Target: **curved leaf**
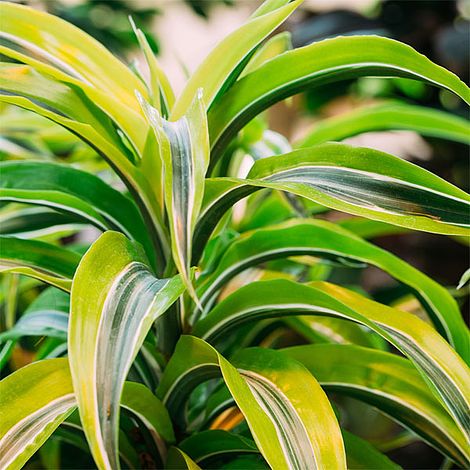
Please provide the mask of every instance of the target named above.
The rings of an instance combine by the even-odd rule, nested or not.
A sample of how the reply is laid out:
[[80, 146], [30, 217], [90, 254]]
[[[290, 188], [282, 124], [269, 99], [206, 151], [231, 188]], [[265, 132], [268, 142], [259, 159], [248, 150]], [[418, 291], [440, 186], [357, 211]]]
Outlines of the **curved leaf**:
[[207, 109], [209, 109], [214, 101], [237, 77], [241, 72], [258, 45], [296, 9], [303, 0], [297, 0], [287, 5], [283, 6], [288, 1], [282, 0], [273, 8], [269, 8], [265, 11], [257, 10], [250, 20], [225, 38], [216, 46], [192, 75], [174, 106], [170, 118], [175, 121], [183, 116], [186, 112], [197, 93], [198, 89], [202, 88]]
[[337, 143], [328, 143], [305, 149], [301, 149], [285, 155], [266, 158], [255, 162], [246, 180], [231, 178], [216, 178], [207, 180], [201, 214], [195, 232], [193, 263], [197, 261], [205, 242], [223, 214], [237, 201], [261, 188], [270, 188], [293, 193], [330, 208], [412, 229], [437, 233], [465, 235], [469, 233], [469, 219], [470, 195], [424, 169], [388, 154], [367, 148], [357, 148]]
[[5, 469], [17, 469], [22, 467], [33, 454], [49, 437], [58, 426], [75, 408], [76, 404], [68, 367], [67, 359], [51, 359], [28, 365], [11, 374], [0, 382], [0, 468]]
[[330, 141], [337, 141], [366, 132], [385, 130], [411, 130], [426, 136], [442, 138], [468, 144], [470, 143], [470, 124], [467, 120], [446, 112], [419, 106], [395, 103], [386, 103], [361, 108], [336, 117], [326, 119], [315, 125], [302, 140], [293, 145], [297, 148], [304, 148]]
[[130, 367], [154, 321], [165, 312], [183, 292], [183, 286], [178, 276], [171, 279], [159, 280], [150, 272], [140, 248], [121, 234], [114, 232], [106, 232], [97, 240], [83, 257], [73, 281], [71, 296], [71, 309], [69, 325], [68, 344], [70, 367], [83, 427], [93, 455], [99, 468], [118, 468], [118, 444], [119, 402], [123, 385]]
[[203, 306], [208, 304], [221, 287], [242, 270], [272, 259], [303, 255], [337, 259], [345, 259], [355, 262], [368, 263], [381, 269], [412, 289], [425, 306], [436, 327], [450, 342], [464, 358], [470, 360], [466, 356], [470, 350], [470, 338], [457, 304], [447, 290], [419, 271], [392, 254], [329, 222], [317, 220], [295, 219], [277, 226], [257, 230], [243, 234], [227, 246], [214, 271], [199, 278], [197, 292]]
[[251, 320], [290, 315], [324, 315], [347, 319], [366, 326], [383, 337], [410, 359], [422, 374], [437, 396], [454, 418], [456, 422], [468, 440], [470, 433], [470, 399], [470, 371], [464, 362], [436, 331], [423, 321], [413, 315], [397, 309], [390, 308], [335, 285], [321, 282], [315, 282], [305, 285], [285, 280], [275, 280], [253, 283], [238, 290], [221, 302], [204, 318], [195, 325], [192, 333], [208, 341], [214, 341], [234, 327]]
[[[22, 368], [0, 381], [0, 461], [2, 469], [14, 469], [21, 468], [59, 426], [76, 408], [76, 403], [67, 358], [34, 362]], [[168, 414], [159, 400], [143, 385], [126, 381], [122, 397], [122, 407], [127, 409], [144, 424], [155, 438], [173, 439], [173, 433]]]
[[[338, 424], [330, 405], [317, 383], [304, 367], [294, 361], [285, 360], [281, 353], [269, 350], [253, 350], [241, 354], [237, 360], [242, 368], [238, 371], [213, 348], [202, 340], [189, 336], [182, 336], [178, 343], [175, 351], [166, 368], [157, 392], [173, 415], [180, 415], [184, 408], [184, 402], [197, 384], [221, 374], [230, 392], [245, 418], [260, 451], [272, 468], [345, 468], [345, 456]], [[304, 404], [314, 396], [318, 407], [312, 408]], [[319, 417], [316, 423], [314, 416], [317, 412]], [[262, 363], [258, 358], [260, 354], [263, 359]], [[285, 379], [294, 377], [294, 381]]]
[[61, 164], [41, 162], [21, 162], [12, 161], [0, 163], [0, 169], [2, 176], [0, 184], [0, 200], [15, 201], [45, 206], [74, 215], [80, 220], [86, 221], [96, 226], [102, 230], [112, 229], [121, 231], [130, 238], [143, 244], [150, 259], [153, 253], [153, 249], [143, 220], [133, 201], [117, 191], [95, 175]]
[[78, 28], [60, 18], [35, 9], [16, 4], [5, 2], [0, 7], [0, 15], [5, 23], [0, 36], [21, 47], [44, 62], [50, 64], [56, 68], [81, 81], [103, 91], [114, 95], [116, 99], [137, 110], [139, 109], [134, 93], [135, 89], [145, 94], [145, 89], [142, 84], [131, 71], [98, 42]]
[[315, 377], [325, 390], [354, 397], [376, 407], [403, 425], [415, 432], [426, 441], [444, 453], [464, 467], [470, 465], [470, 454], [466, 441], [448, 413], [431, 392], [429, 388], [418, 372], [409, 361], [394, 354], [363, 347], [348, 345], [323, 344], [293, 347], [281, 351], [303, 364]]
[[70, 290], [73, 276], [80, 261], [80, 255], [69, 250], [43, 242], [34, 240], [27, 240], [2, 236], [0, 239], [0, 272], [6, 272], [22, 274], [39, 279], [66, 291]]
[[294, 94], [318, 85], [361, 76], [393, 76], [417, 79], [449, 90], [470, 103], [470, 90], [457, 76], [437, 65], [405, 44], [386, 38], [374, 36], [349, 36], [328, 39], [282, 54], [263, 65], [234, 84], [212, 108], [209, 113], [209, 131], [211, 143], [211, 167], [215, 164], [230, 140], [241, 128], [260, 112], [274, 103]]

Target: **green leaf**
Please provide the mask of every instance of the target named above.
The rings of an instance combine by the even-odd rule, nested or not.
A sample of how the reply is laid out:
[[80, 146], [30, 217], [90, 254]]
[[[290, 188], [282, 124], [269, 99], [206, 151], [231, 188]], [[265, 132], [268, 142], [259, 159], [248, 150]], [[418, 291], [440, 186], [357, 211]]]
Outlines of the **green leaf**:
[[420, 437], [464, 467], [470, 464], [470, 454], [466, 440], [448, 413], [431, 392], [429, 388], [416, 369], [409, 361], [394, 354], [363, 347], [348, 345], [323, 344], [293, 347], [281, 351], [303, 364], [315, 377], [326, 391], [349, 395], [377, 408], [404, 426], [417, 433]]
[[179, 447], [197, 463], [199, 464], [218, 457], [241, 454], [253, 453], [258, 454], [258, 449], [253, 441], [242, 436], [232, 433], [226, 431], [213, 429], [194, 434], [180, 442]]
[[402, 468], [393, 462], [387, 457], [381, 453], [368, 442], [348, 432], [343, 430], [342, 433], [346, 450], [348, 469], [351, 470], [369, 470], [373, 469], [388, 470], [398, 470]]
[[312, 87], [341, 80], [364, 76], [393, 76], [411, 78], [429, 83], [451, 91], [470, 103], [470, 90], [457, 76], [437, 65], [405, 44], [386, 38], [374, 36], [351, 36], [328, 39], [282, 54], [266, 63], [234, 84], [210, 110], [208, 118], [211, 144], [211, 169], [217, 161], [230, 141], [240, 129], [261, 111], [278, 101]]
[[392, 254], [329, 222], [318, 220], [295, 219], [279, 225], [244, 233], [227, 246], [214, 271], [199, 278], [197, 292], [203, 306], [210, 306], [219, 289], [237, 274], [248, 268], [273, 259], [304, 255], [369, 264], [377, 267], [411, 288], [424, 305], [439, 332], [450, 342], [466, 360], [470, 347], [470, 338], [457, 304], [447, 290], [419, 271]]
[[[279, 352], [268, 350], [252, 350], [241, 354], [236, 361], [240, 367], [239, 372], [213, 348], [203, 341], [189, 336], [182, 336], [171, 359], [166, 368], [157, 392], [173, 415], [180, 415], [184, 408], [184, 403], [196, 385], [221, 374], [230, 392], [245, 418], [260, 451], [272, 468], [345, 468], [345, 456], [338, 424], [330, 405], [320, 387], [304, 367], [295, 361], [289, 361]], [[313, 408], [305, 404], [311, 402], [313, 396], [318, 406]]]
[[142, 99], [142, 107], [155, 133], [159, 148], [159, 157], [164, 164], [165, 192], [165, 205], [169, 219], [172, 244], [173, 259], [191, 295], [195, 297], [189, 274], [192, 246], [192, 234], [201, 207], [204, 190], [204, 180], [209, 158], [209, 146], [206, 117], [202, 94], [199, 93], [184, 116], [176, 122], [171, 122], [161, 118], [157, 110], [151, 106]]
[[[66, 357], [35, 362], [26, 366], [11, 374], [0, 382], [0, 449], [0, 463], [2, 469], [17, 469], [22, 467], [27, 461], [51, 435], [56, 429], [75, 409], [77, 404], [75, 399], [69, 367]], [[127, 381], [124, 386], [122, 398], [122, 407], [127, 409], [146, 426], [161, 448], [161, 438], [172, 440], [174, 435], [167, 411], [159, 401], [145, 386]]]
[[150, 259], [153, 255], [153, 248], [148, 236], [145, 224], [137, 208], [132, 200], [120, 193], [95, 175], [61, 164], [41, 162], [21, 162], [12, 161], [0, 163], [0, 170], [2, 174], [0, 185], [0, 200], [13, 201], [45, 206], [76, 216], [78, 220], [89, 222], [102, 230], [121, 230], [126, 236], [143, 244]]
[[43, 242], [34, 240], [27, 240], [11, 237], [6, 237], [2, 236], [0, 239], [0, 272], [6, 272], [22, 274], [41, 280], [66, 291], [70, 290], [73, 276], [80, 260], [80, 255], [69, 250]]
[[0, 15], [5, 23], [1, 33], [2, 37], [24, 49], [32, 55], [73, 77], [102, 91], [113, 95], [115, 98], [138, 111], [139, 107], [134, 94], [135, 89], [145, 94], [145, 88], [131, 71], [98, 42], [78, 28], [60, 18], [35, 9], [16, 4], [5, 2], [0, 7]]
[[222, 40], [206, 57], [202, 63], [192, 75], [175, 104], [171, 114], [171, 120], [175, 121], [184, 115], [197, 94], [199, 89], [202, 88], [206, 106], [208, 110], [218, 96], [229, 87], [241, 72], [257, 46], [299, 6], [302, 0], [297, 0], [287, 5], [281, 6], [287, 2], [283, 0], [272, 8], [268, 8], [266, 12], [259, 11], [246, 23]]
[[414, 131], [426, 136], [442, 138], [468, 144], [470, 143], [470, 124], [467, 120], [449, 113], [424, 107], [397, 103], [386, 103], [361, 108], [336, 117], [323, 120], [307, 132], [307, 136], [295, 144], [295, 148], [305, 148], [329, 141], [337, 141], [366, 132], [386, 130], [407, 130]]
[[315, 282], [305, 285], [285, 280], [255, 282], [236, 291], [220, 303], [204, 318], [194, 325], [193, 334], [211, 342], [215, 341], [235, 327], [252, 320], [293, 315], [324, 315], [347, 319], [368, 327], [388, 341], [410, 359], [422, 374], [438, 398], [446, 407], [464, 434], [468, 437], [470, 433], [470, 371], [464, 362], [437, 332], [432, 327], [413, 315], [397, 309], [390, 308], [335, 285], [321, 282]]
[[114, 232], [105, 232], [92, 246], [83, 257], [73, 281], [71, 296], [71, 308], [68, 339], [69, 362], [83, 427], [93, 455], [99, 468], [116, 468], [118, 464], [118, 446], [119, 402], [123, 385], [130, 367], [154, 321], [164, 313], [183, 292], [183, 286], [179, 277], [159, 280], [150, 272], [140, 247], [121, 234]]
[[460, 289], [466, 285], [470, 280], [470, 268], [466, 270], [461, 277], [461, 278], [457, 287], [457, 289]]
[[75, 408], [76, 404], [67, 363], [67, 359], [52, 359], [31, 364], [22, 368], [8, 376], [0, 382], [0, 409], [1, 413], [0, 428], [0, 468], [5, 469], [17, 469], [22, 467], [33, 454], [49, 437], [58, 426]]
[[181, 450], [175, 447], [170, 447], [165, 465], [165, 469], [186, 470], [201, 470], [199, 466], [185, 453]]
[[195, 230], [193, 263], [197, 261], [205, 242], [223, 214], [237, 201], [262, 188], [270, 188], [293, 193], [330, 208], [416, 230], [447, 234], [464, 235], [469, 233], [468, 211], [470, 198], [468, 194], [433, 174], [415, 165], [388, 154], [367, 148], [357, 148], [337, 143], [328, 143], [305, 149], [301, 149], [285, 155], [267, 158], [256, 161], [246, 179], [216, 178], [207, 180], [204, 199], [198, 224]]

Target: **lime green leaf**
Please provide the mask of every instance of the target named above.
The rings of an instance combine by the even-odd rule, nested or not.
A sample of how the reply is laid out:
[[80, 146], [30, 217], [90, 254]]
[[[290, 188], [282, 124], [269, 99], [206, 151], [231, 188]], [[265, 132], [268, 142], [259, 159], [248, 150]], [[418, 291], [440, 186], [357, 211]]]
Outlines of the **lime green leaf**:
[[170, 122], [161, 118], [157, 110], [142, 100], [142, 105], [150, 124], [154, 130], [159, 146], [159, 157], [164, 164], [165, 192], [165, 204], [170, 224], [170, 230], [172, 242], [172, 252], [174, 261], [181, 274], [190, 294], [195, 297], [189, 274], [192, 246], [192, 233], [197, 220], [203, 198], [205, 173], [209, 162], [209, 146], [206, 117], [202, 94], [199, 93], [184, 116], [176, 122]]
[[385, 306], [332, 284], [317, 282], [305, 285], [285, 280], [275, 280], [253, 283], [236, 291], [220, 303], [204, 318], [194, 325], [193, 333], [208, 341], [214, 341], [234, 327], [252, 320], [292, 315], [325, 315], [347, 319], [366, 326], [386, 339], [411, 360], [428, 382], [434, 392], [454, 418], [456, 423], [467, 437], [470, 433], [470, 399], [470, 371], [464, 362], [437, 332], [430, 326], [412, 314]]
[[[22, 368], [0, 381], [0, 463], [2, 469], [20, 469], [58, 427], [75, 409], [77, 404], [75, 398], [67, 359], [63, 358], [36, 362]], [[160, 439], [173, 440], [172, 426], [167, 412], [160, 401], [143, 385], [126, 381], [122, 397], [122, 407], [127, 409], [145, 425], [162, 450], [163, 443]]]
[[[213, 348], [203, 341], [189, 336], [182, 336], [171, 359], [166, 368], [157, 392], [173, 415], [182, 415], [184, 403], [196, 385], [221, 374], [230, 392], [245, 418], [260, 451], [272, 468], [345, 468], [345, 457], [339, 428], [330, 405], [317, 383], [304, 367], [294, 361], [287, 360], [278, 352], [267, 350], [260, 351], [256, 350], [248, 351], [239, 356], [238, 361], [241, 367], [239, 372]], [[312, 408], [304, 404], [306, 399], [311, 400], [313, 395], [318, 407]], [[315, 421], [314, 414], [318, 417]]]
[[284, 31], [274, 36], [265, 42], [255, 53], [243, 71], [240, 75], [241, 78], [255, 70], [269, 60], [291, 49], [292, 49], [291, 36], [290, 32]]
[[[180, 96], [177, 100], [171, 114], [171, 120], [177, 120], [184, 115], [195, 97], [199, 88], [202, 88], [207, 109], [209, 109], [216, 98], [235, 80], [258, 45], [294, 11], [303, 0], [297, 0], [285, 6], [275, 5], [264, 12], [259, 11], [246, 23], [222, 40], [208, 55], [191, 77]], [[287, 3], [282, 0], [281, 5]]]
[[467, 120], [449, 113], [424, 107], [396, 103], [385, 103], [361, 108], [339, 116], [324, 120], [313, 127], [301, 141], [295, 144], [295, 148], [308, 147], [329, 141], [338, 141], [365, 132], [388, 130], [411, 130], [426, 136], [442, 138], [470, 144], [470, 124]]
[[145, 88], [133, 73], [104, 47], [90, 36], [71, 24], [55, 16], [21, 5], [5, 2], [0, 5], [0, 12], [4, 25], [0, 36], [19, 46], [32, 55], [77, 79], [98, 89], [115, 96], [116, 100], [122, 102], [138, 111], [139, 107], [134, 94], [135, 89], [145, 94]]
[[440, 402], [436, 399], [416, 369], [409, 361], [394, 354], [363, 347], [348, 345], [325, 344], [293, 347], [282, 351], [302, 363], [315, 377], [326, 391], [348, 395], [374, 406], [406, 427], [412, 430], [429, 443], [464, 467], [470, 465], [470, 453], [464, 437]]
[[272, 259], [303, 255], [308, 255], [336, 260], [371, 264], [384, 271], [412, 289], [424, 305], [439, 332], [448, 339], [461, 355], [465, 357], [470, 349], [470, 338], [456, 302], [447, 290], [419, 271], [392, 254], [329, 222], [317, 220], [295, 219], [279, 225], [244, 233], [227, 246], [214, 271], [198, 278], [197, 293], [203, 306], [209, 305], [221, 287], [243, 270]]
[[154, 321], [166, 311], [184, 291], [179, 276], [169, 279], [159, 280], [150, 272], [140, 248], [121, 234], [114, 232], [106, 232], [97, 240], [83, 257], [73, 281], [68, 341], [69, 361], [82, 424], [96, 462], [99, 468], [116, 468], [118, 464], [118, 444], [119, 402], [124, 382], [133, 361]]
[[8, 376], [0, 382], [0, 409], [1, 413], [0, 428], [0, 467], [4, 469], [16, 469], [21, 468], [39, 447], [43, 444], [62, 421], [72, 412], [76, 405], [69, 373], [67, 359], [54, 359], [37, 362], [22, 368]]
[[470, 268], [468, 269], [467, 269], [461, 277], [461, 278], [457, 287], [457, 289], [460, 289], [466, 285], [470, 280]]
[[10, 237], [0, 237], [0, 272], [6, 272], [22, 274], [39, 279], [63, 290], [69, 291], [71, 287], [71, 282], [80, 259], [80, 255], [69, 250], [43, 242], [34, 240], [27, 240]]
[[233, 85], [211, 109], [208, 116], [211, 145], [211, 167], [217, 161], [233, 136], [258, 113], [276, 102], [314, 86], [360, 76], [396, 76], [417, 79], [449, 90], [470, 103], [470, 90], [457, 76], [437, 65], [405, 44], [386, 38], [374, 36], [348, 36], [324, 40], [283, 54], [269, 61]]
[[98, 177], [89, 173], [64, 165], [42, 162], [21, 162], [12, 161], [0, 163], [0, 169], [2, 176], [0, 184], [0, 200], [14, 201], [42, 205], [74, 215], [80, 220], [89, 222], [102, 230], [111, 229], [122, 231], [126, 236], [143, 244], [149, 257], [153, 255], [153, 248], [148, 236], [145, 224], [137, 208], [132, 200], [118, 192]]
[[237, 353], [233, 359], [234, 364], [248, 384], [258, 403], [269, 409], [276, 422], [276, 431], [283, 435], [289, 468], [321, 469], [346, 468], [345, 453], [339, 426], [332, 408], [325, 394], [315, 379], [298, 362], [285, 360], [280, 353], [270, 349], [250, 348]]

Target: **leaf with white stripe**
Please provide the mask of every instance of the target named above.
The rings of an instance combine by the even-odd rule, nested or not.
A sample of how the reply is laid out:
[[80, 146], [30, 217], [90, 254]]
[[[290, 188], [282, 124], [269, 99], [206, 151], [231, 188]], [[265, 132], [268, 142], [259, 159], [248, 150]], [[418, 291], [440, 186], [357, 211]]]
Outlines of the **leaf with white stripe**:
[[235, 327], [250, 321], [293, 315], [324, 315], [347, 319], [366, 326], [380, 335], [407, 356], [419, 370], [438, 398], [445, 406], [468, 440], [470, 435], [470, 370], [465, 363], [442, 337], [429, 325], [412, 314], [383, 305], [335, 285], [321, 282], [314, 282], [306, 285], [286, 280], [275, 280], [253, 283], [236, 291], [220, 303], [204, 318], [194, 325], [193, 334], [211, 342], [217, 341]]
[[170, 227], [173, 259], [191, 295], [195, 297], [189, 274], [192, 246], [192, 235], [199, 213], [204, 192], [204, 183], [206, 170], [209, 162], [209, 146], [206, 115], [201, 89], [186, 114], [176, 122], [171, 122], [162, 118], [158, 111], [141, 98], [141, 104], [154, 131], [158, 142], [159, 154], [154, 158], [160, 158], [164, 165], [165, 193], [165, 201]]
[[0, 469], [20, 469], [33, 454], [49, 437], [58, 426], [75, 408], [76, 404], [68, 367], [67, 359], [51, 359], [30, 364], [11, 374], [0, 382]]
[[[194, 387], [207, 380], [221, 375], [238, 407], [244, 416], [259, 450], [271, 467], [277, 469], [346, 468], [344, 450], [338, 424], [328, 401], [313, 377], [305, 368], [295, 361], [289, 360], [279, 352], [267, 350], [240, 356], [239, 363], [244, 367], [238, 371], [213, 348], [202, 340], [189, 336], [182, 336], [166, 368], [157, 392], [175, 419], [180, 419], [185, 409], [185, 403]], [[311, 407], [312, 395], [318, 407]]]
[[49, 207], [76, 217], [78, 221], [85, 221], [91, 223], [101, 230], [119, 230], [129, 237], [143, 244], [149, 257], [152, 257], [153, 250], [145, 224], [139, 211], [133, 201], [110, 186], [98, 177], [90, 173], [61, 164], [41, 162], [26, 162], [9, 161], [0, 163], [0, 169], [2, 176], [0, 184], [0, 200], [7, 201], [13, 201]]
[[466, 360], [470, 361], [470, 357], [466, 357], [470, 351], [470, 336], [463, 320], [456, 302], [446, 289], [413, 267], [392, 254], [364, 240], [344, 229], [326, 221], [316, 220], [294, 219], [279, 225], [256, 230], [242, 234], [228, 245], [213, 272], [201, 276], [198, 280], [197, 293], [202, 305], [208, 307], [219, 290], [238, 273], [252, 266], [274, 259], [306, 255], [336, 260], [345, 260], [373, 265], [386, 272], [411, 289], [418, 297], [428, 312], [436, 328], [456, 349]]
[[262, 111], [273, 104], [297, 93], [325, 84], [362, 76], [385, 76], [404, 77], [422, 81], [451, 91], [470, 104], [470, 90], [456, 75], [437, 65], [407, 45], [391, 39], [375, 36], [348, 36], [328, 39], [286, 52], [270, 60], [235, 83], [211, 108], [208, 115], [211, 145], [211, 170], [222, 155], [230, 140], [253, 118]]
[[242, 71], [260, 43], [276, 28], [285, 21], [292, 12], [301, 4], [303, 0], [296, 0], [290, 3], [286, 0], [278, 0], [277, 4], [267, 1], [253, 14], [249, 21], [222, 40], [206, 57], [202, 63], [192, 75], [175, 104], [171, 116], [172, 121], [182, 117], [188, 110], [199, 89], [203, 89], [207, 110], [217, 98], [221, 94], [233, 83]]
[[404, 426], [415, 432], [427, 442], [465, 468], [470, 466], [470, 452], [467, 442], [447, 411], [435, 397], [416, 369], [408, 360], [391, 353], [352, 345], [321, 344], [287, 348], [281, 351], [300, 362], [311, 372], [325, 390], [333, 393], [349, 395], [377, 408]]
[[69, 323], [68, 344], [70, 367], [82, 423], [94, 458], [99, 468], [118, 468], [118, 444], [119, 404], [123, 385], [129, 370], [148, 332], [156, 319], [163, 315], [183, 292], [183, 285], [178, 275], [170, 279], [157, 279], [150, 270], [140, 247], [120, 233], [106, 231], [92, 246], [83, 257], [73, 281], [71, 296], [71, 310]]
[[0, 272], [18, 273], [38, 279], [66, 291], [70, 291], [73, 276], [80, 261], [80, 255], [65, 248], [40, 241], [34, 240], [28, 240], [11, 237], [0, 236]]
[[297, 142], [293, 147], [300, 148], [309, 147], [330, 141], [337, 141], [366, 132], [394, 130], [408, 130], [416, 132], [425, 136], [436, 137], [455, 141], [470, 144], [470, 125], [469, 121], [450, 113], [424, 107], [398, 103], [385, 103], [357, 109], [345, 114], [326, 119], [314, 126], [301, 141]]
[[[0, 465], [2, 469], [14, 470], [22, 467], [27, 461], [76, 408], [77, 404], [74, 394], [67, 358], [40, 361], [27, 365], [0, 381]], [[149, 431], [163, 456], [166, 450], [166, 442], [172, 442], [174, 438], [172, 426], [168, 413], [161, 402], [143, 385], [131, 382], [125, 382], [123, 392], [121, 406], [131, 412]]]
[[329, 208], [389, 223], [411, 229], [443, 234], [466, 235], [470, 233], [470, 223], [468, 215], [470, 208], [470, 196], [462, 190], [418, 166], [386, 153], [366, 148], [357, 148], [338, 143], [328, 143], [309, 148], [297, 150], [288, 154], [257, 160], [246, 179], [216, 178], [206, 180], [205, 194], [200, 216], [194, 235], [193, 261], [197, 262], [207, 239], [222, 216], [237, 201], [262, 188], [272, 188], [299, 195]]

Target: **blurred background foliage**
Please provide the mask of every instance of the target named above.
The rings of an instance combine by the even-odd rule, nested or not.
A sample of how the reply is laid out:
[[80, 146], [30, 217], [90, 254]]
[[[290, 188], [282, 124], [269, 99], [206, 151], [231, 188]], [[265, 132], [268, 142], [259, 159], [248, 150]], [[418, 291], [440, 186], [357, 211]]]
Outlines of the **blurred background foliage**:
[[[21, 2], [60, 16], [89, 33], [120, 57], [138, 69], [140, 54], [129, 20], [129, 15], [145, 33], [153, 50], [177, 88], [188, 72], [206, 53], [208, 48], [240, 23], [259, 3], [255, 1], [219, 0], [26, 0]], [[306, 0], [304, 6], [287, 24], [293, 46], [298, 47], [339, 35], [374, 34], [395, 38], [410, 45], [434, 61], [452, 71], [468, 84], [470, 79], [470, 2], [453, 0]], [[254, 123], [240, 138], [246, 138], [255, 129], [273, 129], [292, 141], [299, 139], [318, 121], [383, 101], [398, 100], [445, 110], [468, 117], [457, 99], [446, 92], [407, 79], [363, 78], [323, 87], [278, 104], [265, 113], [263, 122]], [[0, 119], [0, 159], [51, 159], [68, 162], [113, 182], [113, 175], [105, 163], [87, 146], [70, 133], [43, 118], [15, 108], [2, 107]], [[374, 242], [402, 258], [450, 289], [457, 298], [467, 319], [469, 314], [468, 287], [457, 291], [455, 287], [469, 263], [468, 241], [418, 232], [400, 233], [374, 237]], [[366, 133], [346, 140], [351, 144], [377, 148], [413, 161], [466, 190], [470, 189], [469, 148], [463, 144], [422, 137], [407, 131]], [[407, 468], [440, 468], [442, 461], [438, 454], [387, 418], [351, 399], [339, 401], [349, 429], [367, 439]], [[417, 303], [408, 301], [401, 286], [383, 272], [371, 267], [364, 269], [314, 264], [310, 268], [320, 279], [328, 269], [329, 279], [348, 285], [361, 285], [373, 298], [419, 314]], [[38, 281], [15, 276], [2, 277], [0, 293], [2, 329], [24, 310], [43, 288]], [[14, 369], [45, 354], [58, 345], [53, 340], [39, 341], [31, 339], [21, 345], [21, 349], [13, 355]], [[74, 228], [64, 219], [62, 230], [53, 234], [42, 232], [39, 226], [36, 236], [43, 239], [55, 238], [74, 243], [79, 251], [86, 245], [87, 239], [73, 239]], [[54, 468], [54, 449], [44, 449], [27, 468]], [[0, 232], [11, 231], [12, 219], [7, 227], [9, 205], [0, 208]], [[269, 210], [269, 199], [260, 199], [260, 218], [273, 215]], [[88, 468], [91, 463], [78, 453], [75, 460], [77, 468]], [[316, 216], [338, 221], [344, 215], [331, 211]], [[275, 322], [269, 325], [274, 334], [284, 326]], [[301, 268], [292, 262], [293, 271]], [[276, 269], [275, 261], [267, 268]], [[71, 445], [70, 452], [77, 453]], [[254, 227], [238, 227], [246, 230]]]

